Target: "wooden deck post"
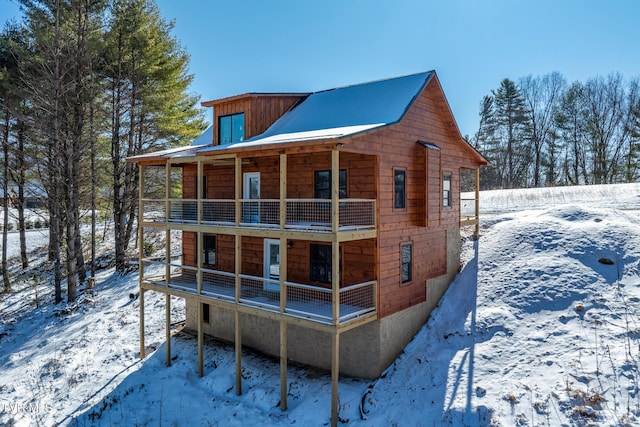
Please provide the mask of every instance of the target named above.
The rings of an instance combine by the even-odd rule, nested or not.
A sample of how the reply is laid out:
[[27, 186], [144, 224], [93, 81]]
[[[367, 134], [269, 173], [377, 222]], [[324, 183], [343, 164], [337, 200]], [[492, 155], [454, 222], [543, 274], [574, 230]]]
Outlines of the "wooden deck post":
[[337, 426], [339, 411], [339, 392], [338, 388], [339, 382], [339, 335], [337, 327], [332, 333], [332, 350], [331, 373], [332, 384], [331, 391], [331, 426], [335, 427]]
[[475, 168], [475, 213], [476, 217], [474, 237], [475, 239], [479, 239], [480, 225], [480, 212], [479, 214], [480, 206], [479, 196], [480, 186], [480, 167]]
[[[166, 164], [165, 191], [166, 202], [165, 217], [167, 226], [165, 234], [165, 286], [168, 290], [170, 284], [171, 268], [171, 232], [168, 226], [170, 218], [170, 199], [171, 193], [170, 184], [171, 166], [168, 160]], [[171, 312], [170, 314], [171, 307], [170, 296], [167, 292], [165, 296], [165, 302], [166, 340], [166, 365], [171, 367], [171, 330]]]
[[[287, 386], [288, 344], [287, 329], [287, 322], [281, 319], [280, 325], [280, 406], [282, 411], [286, 411], [288, 404], [287, 397], [288, 393]], [[286, 312], [287, 290], [286, 284], [287, 276], [287, 238], [280, 238], [280, 265], [279, 277], [280, 281], [279, 285], [280, 291], [280, 313]], [[286, 218], [287, 178], [287, 154], [282, 153], [280, 157], [280, 229], [284, 230], [286, 223]]]
[[[203, 331], [203, 304], [199, 299], [197, 302], [197, 340], [198, 376], [201, 377], [204, 375], [204, 370]], [[196, 252], [196, 291], [197, 295], [201, 295], [203, 276], [202, 272], [203, 252], [203, 233], [199, 230], [196, 234]], [[197, 166], [197, 181], [198, 185], [196, 185], [197, 192], [196, 196], [197, 200], [197, 223], [202, 224], [202, 208], [203, 198], [207, 197], [204, 193], [203, 162], [198, 159]]]
[[332, 206], [332, 235], [333, 233], [332, 245], [332, 317], [334, 328], [332, 335], [331, 375], [332, 381], [331, 414], [331, 423], [332, 427], [337, 426], [339, 407], [339, 394], [338, 390], [339, 374], [339, 336], [338, 327], [340, 320], [340, 247], [338, 239], [339, 223], [339, 151], [334, 149], [331, 156], [332, 164], [332, 172], [331, 176], [332, 182], [331, 192]]
[[144, 205], [143, 200], [145, 184], [144, 173], [144, 166], [139, 163], [139, 187], [138, 232], [139, 268], [139, 296], [140, 312], [139, 316], [140, 328], [140, 358], [143, 359], [146, 357], [145, 351], [144, 326], [144, 290], [142, 286], [144, 278], [144, 264], [143, 260], [144, 254], [144, 229], [142, 225], [144, 216]]
[[166, 366], [171, 366], [171, 297], [168, 293], [165, 295], [166, 317]]
[[236, 370], [235, 374], [236, 378], [236, 395], [242, 395], [242, 339], [241, 318], [241, 314], [236, 305], [239, 303], [241, 291], [241, 276], [240, 278], [242, 262], [242, 237], [236, 234], [235, 237], [235, 289], [235, 299], [236, 303], [235, 314], [235, 360]]
[[197, 311], [198, 320], [197, 321], [197, 335], [198, 357], [198, 376], [202, 378], [204, 374], [203, 353], [203, 303], [198, 300], [197, 303], [198, 306]]
[[144, 359], [146, 356], [144, 330], [145, 332], [144, 309], [144, 289], [140, 288], [139, 298], [140, 310], [140, 316], [139, 314], [140, 322], [140, 359]]

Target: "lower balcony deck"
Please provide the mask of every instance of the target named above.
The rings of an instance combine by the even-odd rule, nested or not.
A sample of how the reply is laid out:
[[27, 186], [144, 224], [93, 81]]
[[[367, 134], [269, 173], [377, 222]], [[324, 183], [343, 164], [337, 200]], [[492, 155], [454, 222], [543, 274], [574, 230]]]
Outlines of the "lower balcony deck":
[[[186, 266], [173, 267], [168, 283], [164, 275], [143, 278], [145, 288], [171, 294], [176, 293], [199, 296], [207, 300], [255, 308], [266, 312], [279, 313], [328, 325], [334, 324], [332, 289], [297, 283], [285, 282], [286, 289], [284, 293], [280, 293], [280, 281], [272, 279], [239, 274], [240, 292], [236, 296], [236, 274], [232, 273], [212, 270], [201, 270], [202, 280], [200, 292], [198, 292], [198, 273], [196, 269]], [[369, 315], [376, 313], [376, 280], [340, 288], [338, 293], [337, 318], [340, 326]]]

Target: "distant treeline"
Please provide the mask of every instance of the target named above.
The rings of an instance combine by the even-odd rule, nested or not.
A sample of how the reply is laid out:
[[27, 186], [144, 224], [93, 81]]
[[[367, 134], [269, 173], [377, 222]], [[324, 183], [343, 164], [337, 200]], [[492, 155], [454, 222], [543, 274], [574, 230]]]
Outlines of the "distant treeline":
[[612, 73], [605, 77], [594, 77], [584, 82], [568, 83], [560, 73], [554, 72], [540, 77], [527, 76], [515, 82], [506, 77], [495, 90], [481, 100], [479, 130], [470, 141], [491, 163], [492, 167], [483, 169], [481, 179], [483, 189], [636, 182], [640, 175], [640, 87], [638, 79], [625, 80], [620, 73]]
[[[4, 215], [1, 272], [5, 291], [11, 288], [6, 249], [9, 203], [17, 210], [23, 270], [28, 266], [25, 242], [25, 188], [36, 188], [48, 213], [50, 226], [48, 255], [52, 266], [56, 303], [62, 300], [62, 283], [66, 281], [68, 301], [76, 299], [76, 286], [95, 273], [96, 212], [109, 212], [113, 222], [115, 264], [120, 272], [126, 268], [125, 254], [134, 231], [138, 196], [138, 172], [137, 165], [125, 162], [127, 157], [192, 141], [206, 126], [195, 97], [187, 93], [192, 77], [188, 72], [189, 55], [171, 34], [173, 26], [162, 18], [154, 0], [20, 0], [22, 19], [6, 23], [0, 35], [0, 140], [2, 147], [0, 180]], [[90, 212], [92, 228], [90, 240], [81, 235], [80, 226], [82, 212]]]

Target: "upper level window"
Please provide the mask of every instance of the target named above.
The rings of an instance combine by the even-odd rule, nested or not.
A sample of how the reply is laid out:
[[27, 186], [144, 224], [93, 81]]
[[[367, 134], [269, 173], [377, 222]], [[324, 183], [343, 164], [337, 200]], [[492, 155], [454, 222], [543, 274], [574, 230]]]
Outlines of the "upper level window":
[[[323, 170], [321, 171], [315, 171], [314, 180], [314, 198], [319, 199], [331, 199], [331, 170]], [[346, 170], [342, 169], [339, 172], [339, 198], [343, 199], [347, 197], [347, 187], [346, 183], [347, 179], [347, 175]]]
[[443, 175], [443, 206], [446, 207], [450, 207], [451, 205], [451, 173], [447, 173]]
[[394, 169], [394, 208], [399, 209], [404, 209], [406, 206], [406, 171], [402, 169]]
[[235, 114], [229, 115], [219, 117], [219, 144], [223, 145], [245, 140], [244, 139], [244, 113], [239, 113]]
[[203, 261], [202, 261], [204, 265], [216, 265], [216, 235], [203, 235]]

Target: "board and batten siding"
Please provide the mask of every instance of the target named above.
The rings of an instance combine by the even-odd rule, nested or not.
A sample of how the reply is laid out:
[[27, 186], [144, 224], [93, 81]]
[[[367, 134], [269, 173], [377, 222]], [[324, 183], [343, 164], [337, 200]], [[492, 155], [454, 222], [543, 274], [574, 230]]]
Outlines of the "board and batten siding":
[[213, 118], [214, 128], [214, 145], [219, 145], [218, 124], [218, 117], [240, 113], [244, 113], [245, 124], [245, 132], [244, 139], [248, 139], [263, 133], [270, 126], [280, 117], [304, 97], [304, 95], [277, 95], [255, 94], [249, 94], [204, 104], [213, 106], [214, 114]]

